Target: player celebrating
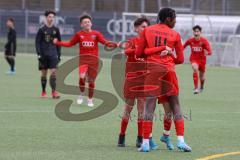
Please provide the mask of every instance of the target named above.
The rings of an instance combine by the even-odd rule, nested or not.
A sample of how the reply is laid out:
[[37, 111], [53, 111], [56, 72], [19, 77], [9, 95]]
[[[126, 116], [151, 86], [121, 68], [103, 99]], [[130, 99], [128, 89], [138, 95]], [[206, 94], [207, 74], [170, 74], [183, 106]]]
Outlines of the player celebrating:
[[[159, 90], [159, 94], [163, 90], [170, 88], [170, 92], [166, 92], [167, 99], [173, 113], [175, 126], [176, 127], [178, 140], [177, 146], [181, 151], [190, 152], [191, 148], [185, 143], [184, 138], [184, 120], [179, 102], [179, 92], [177, 76], [175, 70], [175, 64], [179, 64], [183, 63], [184, 59], [183, 52], [183, 47], [181, 42], [181, 38], [179, 33], [172, 29], [175, 25], [176, 21], [176, 14], [174, 10], [170, 8], [162, 8], [158, 14], [158, 18], [161, 23], [148, 27], [143, 31], [136, 49], [136, 55], [139, 57], [143, 56], [142, 54], [145, 48], [153, 48], [159, 46], [168, 46], [174, 49], [176, 53], [176, 57], [171, 54], [163, 55], [161, 57], [161, 52], [156, 53], [158, 54], [147, 55], [147, 69], [150, 74], [146, 76], [145, 85], [148, 86], [155, 80], [158, 80], [162, 78], [165, 83], [161, 82]], [[143, 128], [143, 142], [141, 147], [139, 151], [148, 152], [150, 149], [149, 141], [149, 137], [152, 131], [153, 115], [155, 110], [157, 97], [161, 95], [153, 95], [149, 94], [151, 95], [146, 95], [146, 102], [144, 115]], [[161, 70], [167, 73], [161, 78]]]
[[[134, 28], [138, 36], [132, 38], [128, 40], [129, 47], [128, 45], [126, 49], [125, 48], [125, 53], [127, 57], [126, 67], [125, 74], [126, 78], [124, 88], [124, 92], [125, 102], [126, 102], [121, 122], [121, 131], [119, 135], [118, 146], [121, 147], [125, 147], [125, 135], [127, 127], [130, 117], [135, 101], [135, 95], [131, 93], [130, 88], [131, 87], [132, 87], [137, 84], [131, 84], [135, 82], [129, 82], [127, 78], [128, 78], [131, 73], [135, 73], [136, 72], [136, 68], [138, 68], [138, 70], [145, 69], [145, 64], [144, 59], [142, 59], [136, 58], [135, 53], [136, 44], [143, 29], [150, 25], [150, 23], [148, 19], [144, 17], [143, 17], [136, 19], [134, 23]], [[136, 142], [136, 147], [140, 148], [142, 141], [142, 119], [144, 104], [144, 98], [137, 98], [138, 122], [137, 120], [138, 128], [138, 134]], [[156, 149], [158, 147], [157, 146], [154, 141], [150, 137], [150, 145], [152, 149]]]
[[90, 107], [94, 107], [93, 98], [94, 91], [95, 85], [95, 80], [97, 76], [99, 59], [98, 42], [99, 42], [105, 45], [111, 44], [113, 44], [108, 41], [104, 39], [103, 35], [99, 32], [95, 30], [92, 30], [92, 18], [88, 15], [83, 15], [80, 19], [80, 25], [82, 29], [82, 30], [76, 33], [69, 42], [58, 41], [56, 38], [54, 41], [54, 43], [59, 46], [70, 47], [78, 43], [79, 43], [79, 52], [80, 56], [79, 65], [79, 71], [80, 77], [79, 82], [80, 94], [77, 100], [77, 104], [82, 104], [83, 100], [83, 94], [85, 90], [85, 86], [86, 78], [88, 79], [89, 88], [88, 101], [87, 105]]
[[60, 60], [61, 52], [60, 47], [57, 46], [53, 44], [53, 39], [56, 38], [61, 41], [61, 38], [60, 33], [58, 28], [54, 26], [54, 20], [56, 13], [52, 11], [46, 11], [45, 14], [46, 20], [46, 24], [41, 27], [38, 31], [37, 35], [36, 36], [36, 51], [38, 55], [39, 65], [39, 70], [41, 70], [41, 77], [42, 95], [41, 95], [43, 98], [47, 96], [46, 93], [47, 76], [48, 68], [50, 71], [50, 80], [49, 78], [51, 88], [52, 90], [52, 98], [58, 98], [60, 97], [58, 93], [56, 91], [56, 69], [58, 64]]
[[[209, 57], [212, 53], [211, 47], [207, 39], [201, 36], [202, 30], [202, 28], [198, 25], [197, 25], [193, 27], [193, 33], [194, 37], [187, 40], [185, 44], [184, 43], [184, 48], [185, 48], [189, 45], [191, 48], [190, 62], [193, 70], [194, 91], [194, 94], [198, 94], [198, 93], [203, 91], [204, 87], [205, 78], [206, 62], [206, 58], [207, 54]], [[200, 78], [200, 90], [198, 84], [199, 82], [199, 76]]]
[[14, 20], [13, 18], [9, 18], [6, 23], [7, 28], [9, 29], [7, 37], [7, 42], [5, 46], [5, 58], [8, 63], [10, 67], [10, 70], [5, 73], [9, 75], [14, 75], [15, 73], [15, 64], [16, 48], [16, 32], [14, 28]]

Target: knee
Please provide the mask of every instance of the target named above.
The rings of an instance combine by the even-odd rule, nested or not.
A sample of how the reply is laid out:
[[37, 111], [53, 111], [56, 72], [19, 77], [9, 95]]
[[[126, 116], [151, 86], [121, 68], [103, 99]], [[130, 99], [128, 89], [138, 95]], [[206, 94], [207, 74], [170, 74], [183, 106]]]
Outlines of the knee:
[[93, 82], [89, 82], [89, 88], [95, 88], [95, 83]]

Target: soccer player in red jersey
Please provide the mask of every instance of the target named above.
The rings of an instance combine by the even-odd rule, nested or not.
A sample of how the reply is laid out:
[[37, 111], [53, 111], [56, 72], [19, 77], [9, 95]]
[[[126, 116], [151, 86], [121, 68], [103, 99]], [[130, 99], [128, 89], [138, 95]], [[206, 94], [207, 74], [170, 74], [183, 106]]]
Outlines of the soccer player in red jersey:
[[[169, 91], [164, 95], [167, 97], [166, 99], [173, 114], [178, 140], [177, 146], [181, 151], [190, 152], [191, 148], [185, 143], [184, 138], [184, 118], [181, 112], [181, 108], [179, 102], [179, 90], [177, 76], [175, 70], [175, 64], [181, 64], [184, 60], [183, 47], [181, 42], [181, 38], [179, 33], [172, 29], [175, 25], [176, 21], [176, 14], [174, 10], [170, 8], [162, 8], [158, 14], [158, 18], [160, 23], [146, 28], [142, 33], [138, 44], [136, 50], [136, 55], [139, 57], [143, 56], [144, 50], [146, 48], [153, 48], [159, 46], [167, 46], [174, 49], [176, 55], [170, 54], [165, 55], [161, 56], [161, 52], [149, 55], [144, 54], [147, 58], [147, 69], [150, 74], [146, 78], [145, 82], [146, 88], [151, 85], [154, 81], [162, 79], [162, 80], [159, 90], [159, 94], [164, 90]], [[154, 95], [150, 94], [146, 96], [146, 104], [144, 109], [143, 134], [143, 142], [139, 151], [147, 152], [150, 151], [149, 137], [152, 132], [153, 114], [155, 110], [157, 98], [162, 95]], [[160, 73], [161, 71], [167, 73], [162, 75]]]
[[[194, 90], [194, 94], [198, 94], [198, 93], [203, 91], [204, 87], [205, 78], [206, 62], [206, 56], [210, 56], [212, 54], [212, 50], [210, 45], [207, 39], [201, 36], [202, 30], [202, 28], [198, 25], [197, 25], [193, 27], [193, 35], [195, 36], [189, 39], [185, 42], [184, 47], [185, 48], [190, 45], [191, 49], [190, 61], [193, 71]], [[199, 77], [200, 79], [200, 90], [198, 84], [199, 82]]]
[[60, 46], [69, 47], [73, 46], [74, 45], [79, 44], [79, 56], [80, 54], [79, 63], [79, 73], [80, 77], [79, 81], [80, 95], [77, 100], [77, 104], [82, 104], [83, 100], [83, 92], [85, 91], [85, 87], [86, 77], [88, 81], [89, 92], [88, 97], [88, 101], [87, 105], [90, 107], [94, 107], [93, 101], [93, 97], [95, 85], [95, 80], [97, 76], [98, 71], [99, 59], [99, 50], [98, 45], [99, 41], [102, 45], [114, 44], [109, 41], [107, 41], [101, 33], [95, 30], [92, 30], [92, 18], [88, 15], [83, 15], [80, 19], [80, 25], [82, 29], [82, 30], [78, 32], [73, 36], [71, 40], [67, 42], [59, 41], [56, 38], [54, 41], [55, 44]]
[[[140, 35], [144, 28], [145, 28], [150, 25], [150, 23], [148, 19], [144, 17], [143, 17], [136, 19], [134, 23], [134, 28], [138, 36], [132, 38], [128, 40], [125, 51], [125, 55], [127, 56], [125, 75], [124, 92], [125, 101], [126, 103], [124, 107], [124, 110], [121, 122], [121, 128], [118, 141], [118, 146], [121, 147], [125, 147], [125, 137], [126, 131], [130, 117], [135, 101], [135, 99], [137, 100], [137, 104], [138, 118], [137, 122], [138, 128], [138, 134], [136, 142], [136, 147], [140, 148], [142, 141], [142, 119], [144, 104], [144, 98], [136, 97], [131, 91], [131, 87], [134, 87], [140, 84], [137, 82], [133, 82], [131, 79], [137, 71], [145, 71], [145, 63], [143, 58], [136, 58], [135, 52], [137, 41], [138, 43], [139, 37]], [[151, 147], [155, 149], [157, 146], [151, 137], [150, 141]], [[143, 81], [142, 84], [144, 83]]]

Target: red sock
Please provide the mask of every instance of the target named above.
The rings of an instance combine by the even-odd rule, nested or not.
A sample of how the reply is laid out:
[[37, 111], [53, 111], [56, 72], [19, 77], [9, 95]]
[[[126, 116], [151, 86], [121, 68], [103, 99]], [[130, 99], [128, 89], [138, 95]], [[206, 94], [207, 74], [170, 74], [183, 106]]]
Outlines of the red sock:
[[201, 80], [201, 88], [204, 88], [204, 85], [205, 79], [203, 80]]
[[128, 123], [128, 119], [124, 118], [122, 118], [121, 124], [121, 128], [120, 135], [125, 135]]
[[[171, 128], [172, 123], [172, 119], [168, 117], [164, 116], [164, 132], [169, 132]], [[169, 133], [164, 133], [165, 136], [169, 136]]]
[[142, 125], [143, 129], [143, 138], [145, 139], [149, 139], [150, 137], [151, 132], [152, 134], [152, 123], [153, 125], [152, 121], [143, 121], [143, 127]]
[[138, 122], [138, 136], [143, 136], [143, 121], [142, 120], [138, 120], [137, 124]]
[[90, 82], [89, 85], [89, 98], [91, 99], [92, 98], [94, 93], [95, 83], [94, 82]]
[[177, 136], [184, 136], [184, 119], [178, 119], [180, 120], [176, 120], [174, 121], [175, 125], [176, 132]]
[[85, 78], [80, 78], [79, 81], [79, 87], [81, 92], [84, 92], [85, 88]]
[[198, 74], [199, 73], [195, 72], [194, 71], [193, 76], [194, 86], [196, 90], [198, 87]]

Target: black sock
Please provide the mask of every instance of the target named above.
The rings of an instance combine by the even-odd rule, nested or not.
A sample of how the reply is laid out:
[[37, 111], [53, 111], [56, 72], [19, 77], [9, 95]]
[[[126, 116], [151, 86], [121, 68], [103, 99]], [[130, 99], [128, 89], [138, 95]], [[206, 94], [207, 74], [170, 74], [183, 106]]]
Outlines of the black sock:
[[50, 78], [50, 85], [52, 89], [52, 91], [53, 93], [56, 89], [56, 76], [55, 75], [51, 75]]
[[46, 87], [47, 81], [46, 77], [43, 77], [42, 75], [41, 79], [42, 91], [42, 92], [46, 92]]
[[15, 69], [15, 59], [13, 58], [12, 57], [10, 62], [12, 63], [10, 63], [11, 71], [14, 71]]
[[5, 57], [5, 58], [11, 68], [11, 59], [9, 57]]

